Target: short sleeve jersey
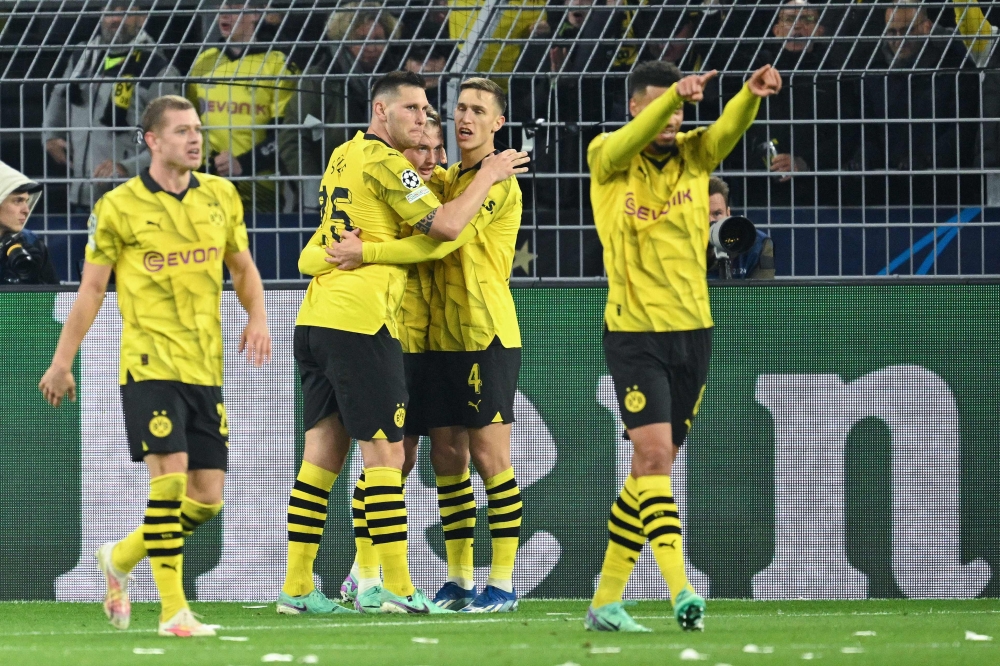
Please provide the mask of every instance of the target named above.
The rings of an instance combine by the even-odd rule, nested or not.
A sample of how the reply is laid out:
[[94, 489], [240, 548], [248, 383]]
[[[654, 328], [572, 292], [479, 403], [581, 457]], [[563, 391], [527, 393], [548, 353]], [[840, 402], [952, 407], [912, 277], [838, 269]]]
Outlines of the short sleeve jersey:
[[[320, 185], [319, 202], [321, 219], [319, 232], [322, 245], [327, 246], [337, 241], [345, 231], [360, 229], [360, 239], [366, 242], [388, 242], [403, 237], [405, 228], [414, 225], [440, 206], [439, 200], [403, 155], [375, 135], [358, 132], [354, 138], [334, 150]], [[387, 264], [366, 264], [353, 271], [331, 271], [315, 277], [310, 282], [296, 321], [297, 325], [318, 326], [374, 336], [384, 325], [393, 337], [399, 338], [398, 321], [408, 273], [407, 267]]]
[[[645, 153], [635, 156], [626, 170], [609, 174], [591, 173], [591, 198], [597, 230], [601, 240], [609, 286], [604, 322], [611, 331], [660, 332], [702, 329], [712, 326], [707, 280], [708, 208], [708, 180], [718, 161], [703, 158], [697, 147], [702, 130], [677, 134], [678, 153], [658, 162]], [[588, 162], [595, 166], [609, 134], [602, 134], [593, 140], [588, 149]]]
[[[515, 307], [509, 284], [516, 241], [522, 215], [522, 196], [517, 180], [514, 176], [492, 186], [482, 206], [470, 223], [476, 230], [476, 234], [470, 241], [435, 264], [432, 297], [429, 349], [435, 351], [477, 351], [486, 349], [496, 336], [506, 348], [520, 348], [521, 340]], [[464, 170], [456, 163], [447, 170], [444, 195], [447, 202], [459, 197], [473, 180], [479, 165]]]
[[[427, 350], [428, 337], [430, 321], [430, 308], [433, 278], [434, 261], [408, 265], [407, 281], [398, 324], [399, 340], [405, 353], [421, 353]], [[445, 201], [443, 192], [446, 171], [443, 167], [437, 166], [430, 180], [425, 183], [440, 201]], [[403, 227], [401, 236], [405, 236], [421, 233], [412, 227]]]
[[223, 356], [220, 307], [224, 256], [249, 248], [241, 201], [233, 185], [228, 180], [205, 174], [192, 174], [188, 189], [179, 196], [164, 191], [145, 171], [108, 193], [98, 201], [89, 220], [86, 262], [114, 267], [119, 309], [123, 320], [120, 366], [120, 383], [125, 384], [129, 373], [136, 381], [169, 380], [204, 386], [222, 386]]

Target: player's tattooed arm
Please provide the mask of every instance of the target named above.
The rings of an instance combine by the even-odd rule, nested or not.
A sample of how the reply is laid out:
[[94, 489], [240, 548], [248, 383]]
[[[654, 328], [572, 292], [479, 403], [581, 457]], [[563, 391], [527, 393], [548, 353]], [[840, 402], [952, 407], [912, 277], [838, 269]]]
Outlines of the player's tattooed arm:
[[414, 228], [424, 234], [428, 234], [432, 226], [434, 219], [438, 212], [439, 208], [435, 208], [424, 218], [415, 224]]

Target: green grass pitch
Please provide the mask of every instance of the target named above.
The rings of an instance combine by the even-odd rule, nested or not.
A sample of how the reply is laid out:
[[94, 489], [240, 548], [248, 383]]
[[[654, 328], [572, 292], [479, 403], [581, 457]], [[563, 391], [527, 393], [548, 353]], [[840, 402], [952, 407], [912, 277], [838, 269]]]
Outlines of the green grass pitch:
[[[135, 604], [131, 629], [123, 633], [109, 627], [98, 604], [42, 602], [0, 604], [0, 663], [18, 666], [67, 664], [109, 666], [120, 664], [236, 666], [274, 662], [385, 666], [535, 666], [582, 666], [692, 663], [746, 665], [799, 664], [818, 660], [821, 664], [1000, 665], [1000, 600], [947, 601], [763, 602], [710, 600], [705, 633], [682, 633], [673, 620], [668, 602], [641, 602], [629, 611], [655, 633], [632, 635], [585, 632], [582, 626], [585, 601], [524, 601], [519, 612], [501, 615], [410, 616], [314, 617], [276, 615], [273, 604], [231, 603], [196, 603], [191, 606], [208, 622], [221, 625], [218, 638], [191, 639], [159, 638], [155, 632], [158, 605]], [[966, 640], [966, 631], [995, 640]]]

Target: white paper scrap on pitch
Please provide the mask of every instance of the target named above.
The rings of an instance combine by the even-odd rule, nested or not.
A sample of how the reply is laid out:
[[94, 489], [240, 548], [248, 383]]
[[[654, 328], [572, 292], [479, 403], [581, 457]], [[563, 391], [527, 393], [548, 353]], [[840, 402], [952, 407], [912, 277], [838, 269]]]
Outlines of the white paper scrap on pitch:
[[319, 659], [317, 655], [312, 654], [308, 654], [301, 657], [297, 660], [299, 663], [308, 664], [315, 664], [319, 663]]
[[744, 646], [742, 651], [745, 653], [756, 654], [770, 654], [774, 652], [774, 648], [771, 646], [758, 646], [754, 644], [748, 644]]
[[876, 636], [876, 632], [874, 631], [858, 631], [853, 633], [854, 636]]
[[844, 654], [860, 654], [864, 652], [864, 649], [859, 647], [843, 647], [840, 651]]
[[267, 606], [265, 605], [243, 605], [242, 608], [247, 609], [260, 609], [267, 608]]
[[804, 660], [812, 660], [816, 658], [813, 652], [806, 652], [801, 655], [801, 659]]
[[967, 630], [965, 633], [965, 640], [972, 641], [991, 641], [993, 640], [992, 636], [984, 635], [973, 632]]
[[558, 665], [556, 666], [580, 666], [580, 664], [570, 661], [568, 661]]
[[565, 612], [547, 612], [546, 615], [549, 616], [566, 616], [571, 615], [571, 613]]
[[424, 644], [438, 644], [440, 639], [434, 638], [418, 637], [414, 637], [411, 639], [413, 643]]
[[262, 656], [261, 661], [264, 662], [293, 662], [293, 655], [289, 654], [273, 653], [269, 653]]
[[617, 654], [621, 652], [621, 647], [594, 647], [589, 650], [590, 654]]
[[225, 641], [238, 642], [244, 642], [249, 640], [249, 637], [237, 636], [220, 636], [219, 640]]
[[133, 653], [137, 655], [160, 655], [165, 654], [165, 650], [161, 648], [143, 648], [137, 647], [133, 649]]
[[707, 658], [707, 655], [700, 653], [696, 650], [692, 648], [686, 648], [681, 652], [679, 656], [680, 660], [703, 660]]

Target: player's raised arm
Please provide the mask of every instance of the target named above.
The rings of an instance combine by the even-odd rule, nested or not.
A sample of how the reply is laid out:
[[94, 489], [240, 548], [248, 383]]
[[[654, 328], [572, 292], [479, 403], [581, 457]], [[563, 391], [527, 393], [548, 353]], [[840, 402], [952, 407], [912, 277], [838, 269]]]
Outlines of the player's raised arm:
[[527, 153], [509, 149], [497, 154], [486, 157], [472, 182], [460, 196], [434, 210], [422, 220], [413, 226], [434, 240], [453, 241], [458, 239], [464, 228], [475, 217], [487, 196], [493, 184], [503, 181], [513, 175], [526, 172], [530, 158]]
[[76, 386], [72, 371], [72, 364], [83, 340], [93, 323], [101, 307], [113, 266], [85, 262], [80, 286], [75, 300], [62, 331], [50, 366], [41, 379], [39, 387], [45, 398], [53, 407], [59, 407], [63, 398], [68, 395], [71, 401], [76, 402]]
[[779, 93], [782, 87], [782, 81], [779, 71], [770, 65], [766, 65], [755, 71], [740, 92], [728, 102], [718, 120], [709, 127], [700, 138], [700, 149], [703, 160], [713, 168], [729, 154], [755, 120], [759, 109], [761, 99]]
[[702, 75], [694, 75], [682, 78], [638, 112], [632, 120], [623, 127], [607, 136], [598, 154], [592, 157], [588, 154], [588, 159], [597, 159], [599, 163], [590, 165], [592, 171], [605, 174], [621, 171], [627, 168], [632, 158], [637, 155], [662, 132], [673, 116], [682, 106], [685, 101], [696, 102], [703, 100], [703, 93], [706, 83], [717, 75], [717, 71], [713, 70]]

